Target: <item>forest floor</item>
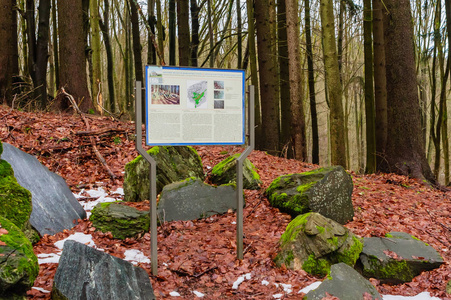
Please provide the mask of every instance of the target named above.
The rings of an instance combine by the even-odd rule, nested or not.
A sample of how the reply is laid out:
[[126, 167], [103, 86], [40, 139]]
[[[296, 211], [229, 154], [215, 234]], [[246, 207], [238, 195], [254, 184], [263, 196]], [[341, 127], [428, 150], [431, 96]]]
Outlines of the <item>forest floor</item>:
[[[170, 292], [177, 292], [182, 299], [193, 299], [202, 294], [204, 299], [274, 299], [275, 295], [282, 299], [300, 299], [303, 294], [298, 292], [303, 288], [323, 278], [315, 278], [302, 271], [294, 271], [276, 267], [273, 261], [278, 249], [278, 242], [291, 217], [271, 207], [263, 192], [274, 179], [280, 175], [310, 170], [318, 166], [293, 160], [270, 156], [260, 151], [253, 151], [249, 158], [257, 168], [263, 182], [261, 189], [257, 191], [245, 190], [246, 206], [244, 210], [244, 260], [236, 260], [236, 216], [232, 213], [194, 221], [183, 221], [166, 223], [158, 228], [158, 277], [150, 275], [150, 263], [138, 264], [147, 271], [158, 299], [171, 298]], [[85, 125], [78, 115], [47, 113], [26, 113], [0, 105], [0, 139], [17, 147], [35, 156], [52, 171], [64, 177], [74, 194], [85, 190], [102, 188], [109, 193], [122, 187], [125, 164], [137, 156], [134, 141], [134, 124], [130, 122], [120, 122], [107, 117], [89, 116], [88, 120], [97, 146], [116, 178], [112, 179], [97, 159], [89, 140]], [[440, 268], [420, 274], [411, 282], [399, 285], [387, 285], [371, 279], [381, 294], [413, 296], [425, 291], [443, 299], [451, 299], [445, 292], [446, 283], [451, 279], [451, 193], [432, 189], [413, 179], [391, 174], [360, 175], [351, 172], [354, 184], [353, 201], [355, 212], [354, 220], [344, 225], [360, 237], [380, 237], [391, 231], [402, 231], [414, 235], [435, 248], [446, 261]], [[150, 254], [150, 237], [149, 232], [136, 239], [116, 240], [108, 234], [96, 232], [88, 220], [80, 220], [79, 224], [72, 229], [50, 236], [46, 235], [33, 247], [36, 254], [53, 253], [57, 250], [54, 243], [76, 232], [90, 233], [97, 247], [122, 259], [126, 250], [135, 249]], [[49, 299], [57, 263], [40, 264], [39, 275], [35, 282], [35, 288], [28, 292], [28, 299]], [[196, 148], [202, 159], [206, 174], [217, 163], [233, 153], [242, 151], [241, 147], [226, 147], [200, 146]], [[231, 288], [239, 277], [249, 273], [237, 289]], [[141, 209], [149, 209], [146, 202], [129, 204]]]

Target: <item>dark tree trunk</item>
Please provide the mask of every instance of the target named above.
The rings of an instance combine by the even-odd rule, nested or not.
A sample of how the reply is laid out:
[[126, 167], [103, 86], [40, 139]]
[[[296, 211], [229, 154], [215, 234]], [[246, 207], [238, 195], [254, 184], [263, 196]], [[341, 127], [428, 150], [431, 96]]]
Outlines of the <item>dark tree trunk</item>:
[[388, 115], [388, 131], [385, 161], [381, 169], [386, 172], [391, 172], [427, 180], [433, 184], [437, 182], [426, 159], [422, 141], [422, 133], [420, 123], [420, 112], [415, 65], [415, 56], [413, 42], [413, 28], [409, 0], [386, 0], [385, 3], [390, 14], [384, 15], [384, 28], [386, 59], [387, 93]]
[[104, 7], [103, 20], [100, 20], [99, 24], [101, 29], [104, 41], [106, 53], [107, 61], [107, 80], [108, 84], [109, 104], [109, 109], [113, 114], [116, 110], [115, 100], [114, 77], [114, 62], [111, 42], [109, 34], [109, 30], [110, 26], [109, 21], [109, 0], [104, 0]]
[[175, 66], [176, 64], [176, 0], [169, 0], [169, 65]]
[[311, 119], [312, 125], [312, 164], [319, 164], [319, 144], [318, 123], [317, 112], [316, 108], [315, 85], [314, 73], [313, 62], [313, 54], [311, 36], [310, 13], [310, 5], [309, 0], [304, 0], [305, 8], [305, 24], [306, 44], [306, 48], [308, 68], [309, 97]]
[[[148, 0], [148, 20], [150, 29], [153, 35], [155, 35], [155, 29], [156, 19], [154, 13], [154, 8], [155, 0]], [[148, 51], [147, 64], [150, 65], [156, 65], [156, 50], [153, 42], [152, 41], [152, 37], [149, 31], [148, 36]]]
[[279, 154], [279, 98], [277, 69], [277, 65], [273, 49], [273, 42], [275, 38], [272, 34], [270, 23], [269, 0], [263, 0], [255, 3], [255, 13], [257, 36], [259, 64], [260, 84], [262, 127], [262, 142], [257, 144], [261, 145], [261, 150], [268, 151], [271, 155]]
[[189, 66], [190, 58], [190, 51], [187, 49], [190, 49], [190, 43], [189, 20], [189, 5], [188, 0], [177, 0], [177, 20], [178, 32], [179, 40], [178, 38], [179, 54], [179, 66]]
[[[135, 80], [143, 82], [144, 79], [143, 72], [142, 56], [141, 51], [142, 48], [140, 40], [140, 36], [139, 19], [137, 7], [134, 0], [129, 0], [130, 6], [130, 16], [132, 28], [133, 53], [134, 58]], [[143, 92], [141, 101], [142, 103], [142, 107], [145, 107], [145, 97]], [[146, 116], [145, 111], [143, 108], [142, 115], [142, 119], [144, 123]], [[140, 101], [137, 98], [136, 101]]]
[[191, 66], [197, 67], [198, 65], [198, 58], [199, 36], [199, 12], [200, 8], [197, 4], [197, 0], [190, 0], [191, 19], [192, 21], [191, 43]]
[[39, 22], [38, 35], [36, 47], [36, 56], [35, 65], [33, 68], [35, 72], [35, 80], [34, 86], [38, 88], [35, 93], [35, 97], [39, 97], [41, 109], [45, 109], [47, 105], [47, 82], [46, 78], [47, 72], [47, 67], [49, 52], [48, 47], [49, 43], [49, 39], [50, 25], [49, 27], [50, 19], [50, 12], [51, 4], [50, 0], [40, 0], [39, 5], [38, 11], [39, 15]]
[[241, 1], [237, 0], [239, 1], [236, 1], [236, 5], [237, 23], [237, 69], [241, 69], [242, 67], [242, 28], [241, 9]]
[[18, 74], [18, 64], [17, 31], [17, 13], [14, 7], [16, 4], [16, 0], [0, 0], [0, 39], [2, 42], [2, 48], [0, 52], [0, 103], [4, 102], [10, 106], [11, 106], [13, 98], [12, 95], [12, 87], [13, 77]]
[[[66, 89], [66, 91], [72, 95], [79, 105], [80, 109], [84, 112], [88, 112], [93, 106], [87, 84], [87, 79], [85, 53], [85, 39], [84, 32], [79, 29], [83, 27], [84, 18], [83, 13], [82, 0], [57, 0], [58, 10], [58, 22], [60, 69], [60, 85]], [[65, 101], [62, 106], [64, 110], [69, 107], [68, 101]]]

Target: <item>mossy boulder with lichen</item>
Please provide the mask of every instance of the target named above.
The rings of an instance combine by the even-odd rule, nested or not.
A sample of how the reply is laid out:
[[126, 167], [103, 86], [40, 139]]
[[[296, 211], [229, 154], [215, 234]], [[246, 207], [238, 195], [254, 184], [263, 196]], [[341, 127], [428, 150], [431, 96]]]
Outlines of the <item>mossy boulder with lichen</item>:
[[[236, 179], [237, 173], [236, 169], [237, 163], [237, 159], [242, 153], [237, 153], [231, 156], [230, 156], [213, 167], [211, 172], [210, 179], [213, 184], [221, 184], [236, 183]], [[243, 188], [248, 189], [253, 189], [255, 190], [260, 188], [261, 183], [260, 177], [255, 167], [250, 160], [246, 158], [243, 164]]]
[[431, 270], [439, 267], [444, 261], [440, 255], [434, 248], [415, 237], [403, 232], [390, 232], [384, 237], [364, 238], [364, 246], [360, 258], [362, 265], [364, 276], [380, 279], [382, 282], [395, 283], [409, 282], [423, 271]]
[[275, 179], [265, 191], [271, 205], [289, 214], [293, 217], [312, 211], [317, 212], [341, 224], [344, 224], [353, 219], [354, 211], [351, 198], [353, 189], [352, 177], [340, 166], [330, 166], [332, 167], [321, 168], [303, 173], [283, 175]]
[[131, 207], [117, 203], [113, 203], [98, 203], [91, 212], [90, 220], [95, 228], [103, 232], [111, 232], [114, 238], [123, 239], [130, 237], [135, 237], [149, 231], [150, 221], [149, 211], [141, 211]]
[[302, 269], [313, 275], [324, 276], [329, 273], [331, 265], [342, 262], [347, 264], [353, 267], [355, 264], [363, 247], [361, 240], [346, 228], [338, 223], [319, 214], [311, 212], [297, 217], [291, 221], [282, 235], [280, 241], [280, 251], [274, 260], [279, 267], [283, 264], [289, 269], [298, 270]]
[[12, 222], [4, 217], [0, 216], [0, 299], [17, 299], [24, 298], [26, 291], [32, 287], [39, 271], [39, 267], [37, 257], [33, 252], [33, 248], [31, 243], [20, 229]]
[[[157, 175], [156, 181], [157, 193], [161, 192], [165, 185], [192, 177], [204, 179], [203, 167], [201, 159], [197, 152], [194, 148], [187, 146], [176, 147], [168, 146], [156, 146], [147, 151], [156, 161]], [[149, 200], [150, 181], [149, 176], [150, 165], [142, 156], [138, 156], [136, 159], [126, 164], [125, 168], [124, 185], [124, 200], [134, 202]]]

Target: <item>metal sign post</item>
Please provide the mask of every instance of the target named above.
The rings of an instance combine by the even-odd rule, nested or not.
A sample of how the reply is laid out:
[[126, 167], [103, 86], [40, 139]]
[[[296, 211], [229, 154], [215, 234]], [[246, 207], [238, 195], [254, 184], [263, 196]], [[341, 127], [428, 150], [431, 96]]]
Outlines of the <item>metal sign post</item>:
[[243, 163], [247, 156], [251, 153], [254, 148], [255, 143], [254, 126], [255, 121], [254, 106], [255, 95], [254, 87], [252, 84], [249, 88], [248, 118], [248, 128], [249, 144], [247, 148], [241, 154], [237, 159], [237, 180], [236, 184], [237, 196], [237, 239], [236, 243], [237, 247], [237, 258], [241, 260], [243, 259], [243, 234], [244, 236], [243, 227], [243, 208], [244, 204], [243, 193]]
[[136, 90], [135, 113], [136, 138], [135, 142], [137, 152], [149, 162], [150, 166], [150, 196], [149, 200], [150, 206], [150, 220], [151, 242], [151, 270], [153, 275], [157, 277], [158, 271], [157, 246], [157, 214], [156, 191], [156, 161], [146, 152], [142, 146], [143, 139], [142, 138], [142, 83], [137, 80], [135, 88]]

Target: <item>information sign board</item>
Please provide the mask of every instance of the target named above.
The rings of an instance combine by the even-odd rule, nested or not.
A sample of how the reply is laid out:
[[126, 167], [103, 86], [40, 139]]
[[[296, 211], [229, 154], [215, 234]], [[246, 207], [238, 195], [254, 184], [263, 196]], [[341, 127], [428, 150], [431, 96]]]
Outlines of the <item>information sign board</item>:
[[165, 66], [146, 66], [146, 144], [150, 146], [157, 145], [243, 145], [245, 141], [245, 77], [244, 70], [214, 69], [207, 69]]

